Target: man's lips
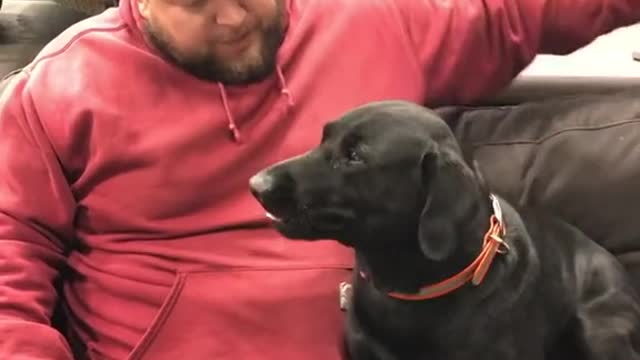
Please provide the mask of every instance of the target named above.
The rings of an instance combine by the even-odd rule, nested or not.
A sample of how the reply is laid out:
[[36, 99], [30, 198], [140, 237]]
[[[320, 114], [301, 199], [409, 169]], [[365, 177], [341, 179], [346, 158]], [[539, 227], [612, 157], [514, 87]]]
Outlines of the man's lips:
[[233, 53], [241, 52], [245, 50], [252, 44], [254, 39], [253, 32], [248, 32], [233, 39], [226, 41], [220, 41], [219, 45], [222, 51]]

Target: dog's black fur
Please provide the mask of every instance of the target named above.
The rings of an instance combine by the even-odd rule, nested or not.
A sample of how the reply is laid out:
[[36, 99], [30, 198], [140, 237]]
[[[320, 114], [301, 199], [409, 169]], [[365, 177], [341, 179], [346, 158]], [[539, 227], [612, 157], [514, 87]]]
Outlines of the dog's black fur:
[[500, 198], [506, 229], [505, 239], [510, 251], [496, 256], [485, 280], [478, 287], [470, 284], [439, 298], [421, 301], [400, 300], [389, 296], [388, 291], [415, 293], [424, 285], [432, 284], [458, 273], [479, 255], [492, 211], [489, 192], [478, 170], [464, 162], [458, 144], [446, 124], [433, 112], [420, 106], [401, 101], [367, 103], [325, 126], [321, 144], [310, 152], [274, 165], [256, 174], [250, 181], [251, 191], [274, 219], [274, 224], [285, 237], [304, 240], [333, 239], [355, 249], [358, 269], [368, 274], [367, 279], [355, 274], [353, 281], [353, 296], [347, 321], [346, 346], [352, 360], [464, 360], [468, 359], [517, 360], [561, 359], [618, 360], [640, 360], [640, 306], [621, 266], [614, 257], [575, 228], [536, 209], [517, 209]]

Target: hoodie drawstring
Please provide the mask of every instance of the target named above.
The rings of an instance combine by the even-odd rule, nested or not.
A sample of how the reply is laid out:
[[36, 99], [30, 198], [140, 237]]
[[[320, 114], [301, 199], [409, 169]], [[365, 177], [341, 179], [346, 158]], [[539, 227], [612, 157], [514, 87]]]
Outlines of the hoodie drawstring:
[[281, 90], [281, 94], [288, 98], [287, 99], [287, 100], [289, 107], [293, 107], [294, 105], [293, 99], [290, 91], [288, 87], [287, 86], [286, 81], [281, 68], [282, 67], [278, 66], [276, 68], [277, 75], [279, 79], [280, 83]]
[[233, 138], [236, 142], [240, 142], [240, 133], [237, 127], [231, 111], [228, 102], [226, 91], [224, 87], [221, 83], [217, 83], [220, 90], [221, 94], [222, 101], [225, 111], [228, 123], [228, 127], [232, 134]]
[[[227, 93], [223, 84], [218, 83], [221, 98], [224, 108], [228, 124], [228, 128], [235, 142], [241, 142], [241, 135], [239, 130], [236, 124], [231, 110], [229, 105]], [[286, 79], [280, 66], [276, 66], [276, 71], [279, 82], [282, 95], [286, 97], [287, 101], [288, 108], [294, 107], [294, 103], [292, 95], [286, 83]]]

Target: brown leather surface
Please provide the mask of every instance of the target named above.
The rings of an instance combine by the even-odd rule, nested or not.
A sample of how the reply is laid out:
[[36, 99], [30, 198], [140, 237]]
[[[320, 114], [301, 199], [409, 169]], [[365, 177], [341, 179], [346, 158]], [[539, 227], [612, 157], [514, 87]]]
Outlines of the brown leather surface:
[[560, 216], [577, 226], [599, 243], [619, 257], [636, 277], [640, 289], [640, 195], [640, 87], [633, 90], [607, 95], [579, 95], [525, 103], [515, 106], [439, 109], [440, 113], [451, 123], [465, 150], [467, 158], [477, 160], [488, 183], [497, 192], [518, 205], [536, 205]]
[[47, 42], [69, 26], [85, 17], [85, 15], [60, 5], [53, 1], [41, 0], [4, 0], [0, 12], [0, 78], [15, 69], [23, 66], [33, 58]]

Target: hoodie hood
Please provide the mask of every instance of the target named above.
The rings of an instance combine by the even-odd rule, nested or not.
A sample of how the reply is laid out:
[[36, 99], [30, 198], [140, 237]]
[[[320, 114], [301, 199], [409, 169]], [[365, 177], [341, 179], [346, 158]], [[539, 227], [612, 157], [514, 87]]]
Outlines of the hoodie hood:
[[[161, 57], [161, 55], [146, 37], [143, 31], [143, 19], [136, 4], [136, 0], [122, 0], [119, 4], [119, 8], [120, 16], [130, 28], [134, 36], [151, 52]], [[218, 82], [219, 96], [225, 110], [225, 114], [228, 128], [233, 141], [241, 143], [241, 133], [236, 123], [230, 107], [228, 93], [223, 83]], [[281, 51], [278, 51], [274, 76], [277, 77], [280, 92], [290, 109], [294, 106], [293, 95], [288, 87], [284, 72], [281, 65], [280, 55]], [[283, 45], [291, 31], [294, 22], [295, 8], [295, 0], [286, 0], [286, 8], [288, 21], [285, 27], [285, 35], [283, 41]]]

